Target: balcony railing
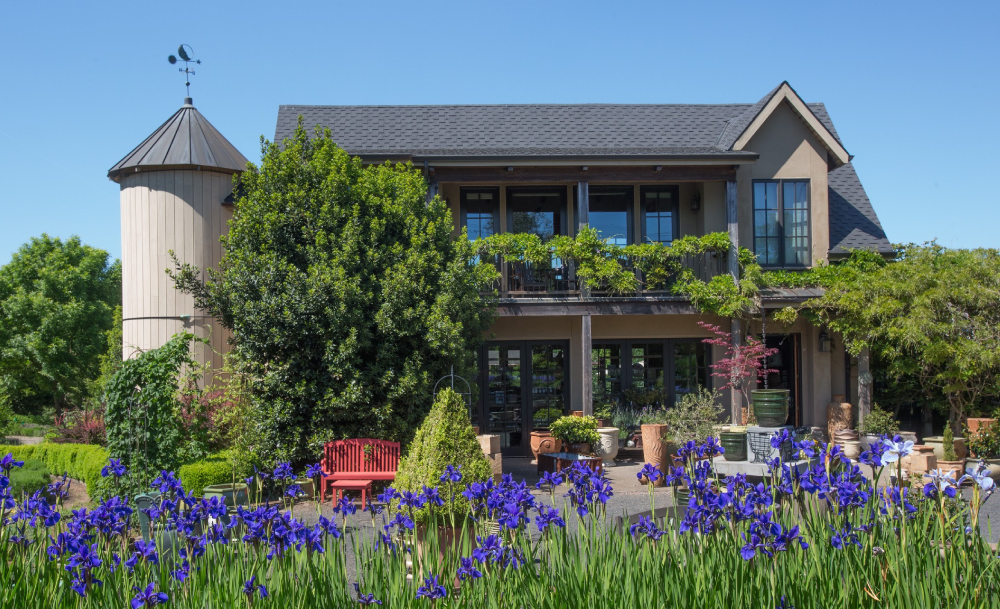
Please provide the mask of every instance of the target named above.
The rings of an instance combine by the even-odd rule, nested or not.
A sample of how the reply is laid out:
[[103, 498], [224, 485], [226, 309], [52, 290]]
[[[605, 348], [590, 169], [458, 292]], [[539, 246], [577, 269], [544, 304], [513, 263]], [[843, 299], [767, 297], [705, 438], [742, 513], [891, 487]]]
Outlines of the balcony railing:
[[[562, 260], [553, 256], [549, 264], [538, 264], [522, 261], [496, 261], [497, 267], [501, 275], [498, 287], [501, 298], [527, 298], [581, 296], [582, 281], [579, 281], [572, 261]], [[702, 281], [710, 281], [713, 277], [727, 273], [727, 255], [716, 252], [704, 252], [699, 254], [685, 255], [681, 260], [682, 266], [693, 271], [696, 278]], [[651, 289], [646, 288], [640, 271], [634, 270], [639, 280], [639, 289], [633, 294], [613, 294], [608, 289], [597, 288], [589, 290], [589, 295], [595, 297], [659, 295], [668, 294], [676, 277], [668, 278], [666, 285]], [[618, 261], [624, 268], [632, 270], [633, 266], [629, 260], [622, 259]]]

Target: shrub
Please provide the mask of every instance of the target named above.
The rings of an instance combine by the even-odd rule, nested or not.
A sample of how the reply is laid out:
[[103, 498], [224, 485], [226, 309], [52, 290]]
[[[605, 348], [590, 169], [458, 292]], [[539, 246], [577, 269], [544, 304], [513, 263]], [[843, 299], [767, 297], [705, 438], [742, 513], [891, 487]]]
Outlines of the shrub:
[[691, 392], [681, 396], [674, 407], [666, 410], [663, 421], [667, 426], [667, 436], [676, 443], [681, 444], [691, 441], [702, 442], [713, 433], [713, 426], [717, 425], [724, 410], [719, 404], [720, 396], [718, 391], [700, 388], [695, 392]]
[[565, 416], [558, 419], [551, 424], [550, 429], [552, 436], [559, 439], [568, 444], [589, 443], [592, 447], [600, 443], [600, 437], [597, 431], [597, 420], [592, 416], [579, 417], [575, 416]]
[[24, 463], [23, 467], [13, 469], [9, 477], [11, 495], [16, 498], [20, 498], [23, 492], [30, 495], [39, 490], [46, 488], [50, 481], [50, 475], [45, 463], [37, 459], [26, 459]]
[[232, 483], [234, 479], [238, 482], [242, 480], [246, 472], [238, 471], [234, 473], [229, 451], [223, 451], [198, 461], [181, 466], [179, 470], [179, 478], [185, 488], [190, 490], [197, 496], [202, 496], [204, 487], [211, 485]]
[[461, 467], [462, 483], [456, 487], [456, 495], [453, 506], [450, 496], [444, 497], [446, 504], [436, 512], [443, 515], [463, 516], [469, 512], [468, 502], [457, 493], [466, 484], [489, 479], [492, 474], [491, 466], [476, 439], [463, 398], [448, 387], [439, 393], [429, 413], [417, 431], [415, 437], [399, 465], [395, 486], [400, 490], [419, 491], [425, 485], [431, 487], [441, 484], [440, 479], [447, 466]]
[[877, 404], [874, 404], [871, 411], [858, 426], [858, 432], [862, 435], [883, 435], [894, 436], [900, 429], [900, 422], [894, 419], [894, 415], [890, 412], [879, 408]]
[[957, 461], [958, 459], [954, 446], [954, 438], [950, 423], [951, 422], [946, 423], [946, 424], [943, 436], [943, 451], [944, 461]]
[[976, 433], [970, 435], [967, 441], [969, 449], [977, 458], [986, 459], [995, 459], [1000, 458], [1000, 423], [994, 422], [979, 428]]
[[74, 444], [91, 444], [103, 446], [107, 446], [107, 434], [103, 407], [86, 410], [82, 409], [72, 410], [56, 417], [55, 421], [56, 425], [55, 433], [50, 438], [52, 442]]
[[10, 453], [18, 460], [37, 459], [45, 464], [49, 471], [57, 475], [67, 474], [71, 478], [84, 482], [91, 499], [97, 498], [101, 493], [98, 485], [101, 480], [100, 470], [107, 463], [108, 451], [101, 447], [92, 445], [42, 443], [37, 445], [15, 446], [0, 446], [0, 456]]

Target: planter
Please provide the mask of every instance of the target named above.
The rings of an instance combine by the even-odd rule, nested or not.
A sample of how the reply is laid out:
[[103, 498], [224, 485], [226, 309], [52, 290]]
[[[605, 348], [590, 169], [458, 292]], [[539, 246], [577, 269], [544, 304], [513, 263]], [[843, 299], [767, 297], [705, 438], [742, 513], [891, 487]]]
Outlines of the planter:
[[841, 395], [837, 395], [832, 402], [827, 405], [827, 427], [826, 429], [828, 438], [834, 438], [837, 433], [851, 428], [852, 414], [852, 406]]
[[604, 466], [613, 465], [614, 460], [618, 453], [619, 447], [619, 429], [615, 427], [599, 427], [597, 431], [600, 437], [600, 444], [594, 447], [594, 454], [602, 459], [602, 462]]
[[298, 478], [292, 483], [299, 486], [304, 499], [313, 499], [315, 495], [314, 481], [309, 478]]
[[227, 507], [233, 507], [237, 505], [249, 505], [248, 492], [248, 488], [246, 484], [242, 483], [228, 483], [224, 484], [212, 485], [204, 487], [203, 491], [205, 499], [209, 499], [214, 496], [220, 498]]
[[726, 461], [747, 461], [748, 449], [748, 441], [746, 432], [734, 432], [730, 431], [720, 433], [720, 442], [724, 450], [723, 456]]
[[968, 418], [966, 425], [967, 432], [970, 438], [982, 428], [991, 425], [996, 424], [998, 420], [994, 418]]
[[584, 411], [582, 410], [573, 410], [575, 411], [571, 411], [571, 416], [579, 417], [583, 417], [584, 415]]
[[[928, 446], [931, 446], [935, 455], [940, 463], [944, 460], [943, 440], [943, 436], [933, 436], [924, 438], [923, 443]], [[961, 437], [954, 437], [954, 450], [959, 460], [964, 460], [968, 453], [965, 443], [965, 439]]]
[[945, 473], [950, 475], [957, 481], [964, 473], [965, 460], [951, 461], [944, 461], [938, 460], [938, 468]]
[[774, 390], [751, 390], [751, 395], [754, 413], [758, 426], [765, 427], [779, 427], [784, 425], [788, 417], [790, 391], [782, 389]]
[[853, 460], [857, 459], [861, 453], [861, 446], [860, 441], [844, 441], [842, 445], [844, 456]]
[[600, 428], [609, 428], [613, 426], [612, 420], [609, 418], [596, 418], [599, 429]]
[[[987, 459], [983, 460], [989, 475], [994, 481], [1000, 481], [1000, 458], [995, 458], [993, 459]], [[967, 458], [965, 462], [966, 469], [978, 467], [981, 459]]]
[[[666, 472], [670, 465], [669, 460], [669, 443], [663, 438], [667, 431], [667, 425], [663, 424], [641, 424], [642, 443], [644, 462], [655, 466]], [[657, 486], [663, 486], [663, 480], [661, 479], [654, 484]]]
[[591, 445], [588, 443], [575, 443], [573, 444], [568, 444], [565, 451], [570, 453], [583, 455], [587, 455], [591, 453]]
[[866, 451], [870, 449], [874, 445], [878, 445], [881, 441], [880, 436], [872, 434], [868, 434], [861, 437], [860, 441], [861, 443], [862, 450]]
[[539, 454], [560, 452], [562, 449], [562, 441], [552, 436], [550, 432], [546, 431], [533, 431], [530, 435], [530, 447], [536, 464]]

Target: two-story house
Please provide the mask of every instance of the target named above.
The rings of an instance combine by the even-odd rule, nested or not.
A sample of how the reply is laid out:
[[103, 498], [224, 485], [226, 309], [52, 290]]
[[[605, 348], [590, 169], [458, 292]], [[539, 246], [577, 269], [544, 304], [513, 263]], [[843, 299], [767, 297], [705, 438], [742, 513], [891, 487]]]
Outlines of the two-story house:
[[[280, 106], [275, 141], [291, 136], [300, 114], [308, 131], [316, 125], [331, 128], [334, 140], [348, 152], [370, 162], [409, 161], [424, 171], [432, 190], [450, 204], [458, 236], [465, 227], [470, 239], [500, 232], [533, 232], [543, 238], [573, 234], [587, 225], [615, 243], [670, 242], [683, 235], [728, 232], [732, 242], [752, 250], [766, 269], [802, 269], [845, 256], [851, 249], [868, 248], [889, 255], [892, 249], [823, 103], [805, 103], [786, 82], [753, 104], [571, 104], [400, 106]], [[709, 364], [723, 352], [701, 342], [709, 334], [696, 322], [709, 321], [730, 329], [729, 321], [701, 315], [682, 298], [666, 293], [641, 293], [624, 297], [583, 291], [563, 262], [555, 259], [550, 267], [536, 268], [514, 262], [503, 263], [499, 315], [480, 354], [478, 404], [474, 409], [484, 433], [498, 433], [509, 453], [527, 452], [527, 434], [564, 412], [622, 400], [625, 392], [659, 388], [669, 402], [700, 385], [712, 386]], [[837, 393], [857, 399], [857, 370], [838, 339], [801, 321], [791, 328], [758, 321], [743, 329], [761, 336], [779, 352], [769, 360], [768, 387], [791, 389], [790, 425], [825, 425], [826, 406]], [[778, 290], [764, 295], [764, 310], [777, 309], [816, 294], [811, 290]], [[701, 275], [734, 271], [732, 256], [693, 261]]]

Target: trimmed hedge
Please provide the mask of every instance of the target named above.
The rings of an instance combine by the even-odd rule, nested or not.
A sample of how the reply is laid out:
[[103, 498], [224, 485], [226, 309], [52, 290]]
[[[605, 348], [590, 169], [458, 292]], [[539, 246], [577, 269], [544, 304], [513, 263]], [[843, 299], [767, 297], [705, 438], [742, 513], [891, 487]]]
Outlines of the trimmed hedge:
[[37, 459], [26, 459], [22, 468], [12, 468], [9, 478], [11, 495], [19, 499], [23, 493], [31, 495], [37, 491], [46, 488], [50, 482], [50, 475], [45, 463]]
[[18, 446], [0, 446], [0, 456], [10, 453], [18, 460], [36, 459], [42, 462], [52, 474], [61, 476], [64, 472], [71, 478], [85, 482], [90, 498], [95, 499], [98, 494], [98, 484], [101, 479], [100, 471], [107, 462], [109, 456], [107, 450], [96, 445], [46, 443]]
[[[202, 496], [204, 487], [217, 484], [225, 484], [233, 482], [233, 473], [227, 450], [213, 455], [202, 460], [181, 466], [179, 470], [179, 478], [186, 490], [193, 492], [198, 498]], [[242, 482], [241, 472], [237, 472], [237, 482]]]

